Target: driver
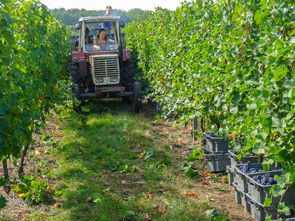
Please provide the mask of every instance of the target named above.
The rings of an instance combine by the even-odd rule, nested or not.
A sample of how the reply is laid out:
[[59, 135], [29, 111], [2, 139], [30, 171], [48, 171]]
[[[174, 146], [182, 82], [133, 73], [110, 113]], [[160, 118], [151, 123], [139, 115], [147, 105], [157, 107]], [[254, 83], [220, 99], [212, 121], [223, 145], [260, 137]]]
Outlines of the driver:
[[93, 44], [93, 49], [96, 50], [108, 50], [109, 48], [109, 42], [107, 38], [106, 30], [102, 28], [103, 29], [99, 29], [99, 31], [97, 35], [97, 39], [94, 39], [93, 42], [94, 46]]

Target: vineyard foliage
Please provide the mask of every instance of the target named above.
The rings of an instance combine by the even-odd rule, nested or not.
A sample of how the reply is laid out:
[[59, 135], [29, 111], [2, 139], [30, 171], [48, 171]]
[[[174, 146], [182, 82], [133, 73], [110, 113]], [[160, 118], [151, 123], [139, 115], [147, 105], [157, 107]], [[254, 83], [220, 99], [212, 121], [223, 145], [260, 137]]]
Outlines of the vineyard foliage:
[[229, 133], [232, 140], [232, 145], [243, 152], [250, 152], [258, 154], [266, 154], [265, 163], [281, 162], [286, 172], [284, 182], [295, 182], [295, 54], [295, 3], [291, 0], [223, 0], [219, 1], [201, 1], [185, 2], [175, 11], [158, 8], [147, 20], [128, 23], [125, 30], [128, 48], [133, 50], [134, 56], [143, 78], [152, 90], [151, 96], [162, 106], [165, 115], [178, 116], [183, 122], [199, 117], [207, 119], [210, 129], [224, 135]]
[[6, 161], [10, 155], [17, 158], [20, 157], [22, 148], [32, 143], [32, 133], [39, 128], [42, 117], [56, 104], [61, 104], [65, 96], [65, 88], [60, 86], [67, 80], [67, 70], [69, 47], [67, 38], [69, 31], [55, 19], [51, 15], [46, 7], [38, 1], [32, 0], [26, 1], [2, 0], [0, 4], [0, 112], [0, 159]]

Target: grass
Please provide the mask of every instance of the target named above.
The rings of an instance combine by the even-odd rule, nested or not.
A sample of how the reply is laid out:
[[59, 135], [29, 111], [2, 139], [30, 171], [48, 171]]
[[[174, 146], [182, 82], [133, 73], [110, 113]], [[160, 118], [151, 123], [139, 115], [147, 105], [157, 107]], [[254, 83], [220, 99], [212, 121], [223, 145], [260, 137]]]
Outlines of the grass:
[[204, 214], [210, 207], [206, 204], [197, 203], [190, 198], [179, 194], [182, 185], [189, 186], [191, 180], [183, 175], [179, 165], [174, 164], [176, 156], [170, 153], [171, 149], [168, 145], [162, 143], [152, 131], [151, 119], [143, 115], [135, 115], [130, 112], [128, 106], [124, 106], [117, 102], [91, 104], [86, 107], [88, 114], [82, 116], [73, 113], [67, 120], [62, 139], [58, 146], [51, 153], [52, 157], [57, 158], [56, 170], [55, 174], [58, 180], [58, 184], [55, 188], [57, 202], [61, 203], [61, 208], [52, 208], [49, 215], [34, 214], [30, 220], [77, 220], [82, 221], [101, 220], [105, 221], [112, 220], [211, 220]]

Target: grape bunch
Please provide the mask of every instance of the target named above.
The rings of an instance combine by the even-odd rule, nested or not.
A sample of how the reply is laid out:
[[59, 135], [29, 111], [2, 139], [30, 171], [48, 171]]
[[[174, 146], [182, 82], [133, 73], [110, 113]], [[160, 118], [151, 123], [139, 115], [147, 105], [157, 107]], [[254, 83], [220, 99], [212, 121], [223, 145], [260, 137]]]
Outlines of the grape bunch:
[[273, 175], [269, 174], [262, 174], [264, 175], [259, 175], [253, 176], [253, 178], [256, 182], [261, 184], [264, 185], [273, 185], [277, 184], [277, 182], [274, 178]]
[[242, 165], [238, 167], [242, 172], [247, 174], [254, 173], [264, 172], [263, 169], [257, 168], [252, 167], [251, 162], [247, 162], [247, 163]]
[[[238, 167], [243, 173], [250, 174], [255, 173], [266, 172], [261, 168], [256, 168], [252, 167], [251, 162], [248, 161], [247, 163], [242, 165]], [[281, 170], [283, 168], [279, 167], [271, 167], [269, 171]]]

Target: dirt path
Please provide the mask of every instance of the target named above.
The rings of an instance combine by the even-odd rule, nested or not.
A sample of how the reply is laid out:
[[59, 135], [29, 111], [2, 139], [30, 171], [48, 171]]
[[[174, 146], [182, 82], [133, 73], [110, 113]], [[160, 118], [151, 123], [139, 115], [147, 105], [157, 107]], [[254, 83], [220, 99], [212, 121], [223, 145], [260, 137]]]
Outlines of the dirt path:
[[[198, 179], [194, 182], [191, 182], [185, 189], [183, 186], [179, 186], [179, 190], [183, 192], [191, 192], [196, 193], [197, 197], [192, 199], [194, 201], [198, 203], [202, 202], [206, 203], [215, 208], [220, 213], [230, 215], [231, 220], [253, 220], [250, 214], [244, 211], [244, 207], [242, 205], [235, 202], [234, 192], [231, 186], [221, 181], [222, 176], [227, 175], [226, 173], [209, 173], [206, 164], [203, 160], [197, 160], [199, 173], [205, 176]], [[171, 121], [159, 120], [154, 125], [154, 136], [159, 139], [158, 133], [163, 136], [160, 136], [161, 142], [174, 146], [171, 153], [177, 165], [180, 165], [193, 150], [195, 146], [201, 148], [202, 146], [201, 141], [194, 141], [191, 135], [192, 126], [183, 127], [174, 127]]]
[[[40, 205], [30, 205], [13, 191], [8, 195], [1, 190], [0, 193], [7, 198], [7, 206], [0, 211], [1, 220], [144, 220], [211, 220], [203, 214], [214, 208], [219, 213], [229, 215], [232, 220], [252, 220], [250, 214], [244, 212], [243, 206], [236, 204], [232, 188], [220, 180], [225, 174], [212, 174], [207, 172], [206, 166], [202, 160], [193, 161], [194, 167], [198, 168], [200, 176], [194, 179], [186, 177], [181, 169], [187, 157], [199, 143], [192, 140], [190, 127], [176, 126], [169, 120], [156, 120], [151, 110], [146, 107], [143, 113], [135, 117], [127, 111], [127, 107], [116, 104], [104, 104], [104, 107], [95, 107], [97, 114], [90, 114], [81, 120], [76, 114], [62, 122], [50, 120], [42, 137], [48, 136], [46, 141], [38, 140], [41, 134], [36, 134], [37, 141], [26, 160], [26, 173], [46, 182], [50, 191], [52, 190], [54, 201], [45, 202]], [[16, 170], [11, 167], [12, 176], [16, 178]], [[94, 130], [98, 130], [97, 135]]]

